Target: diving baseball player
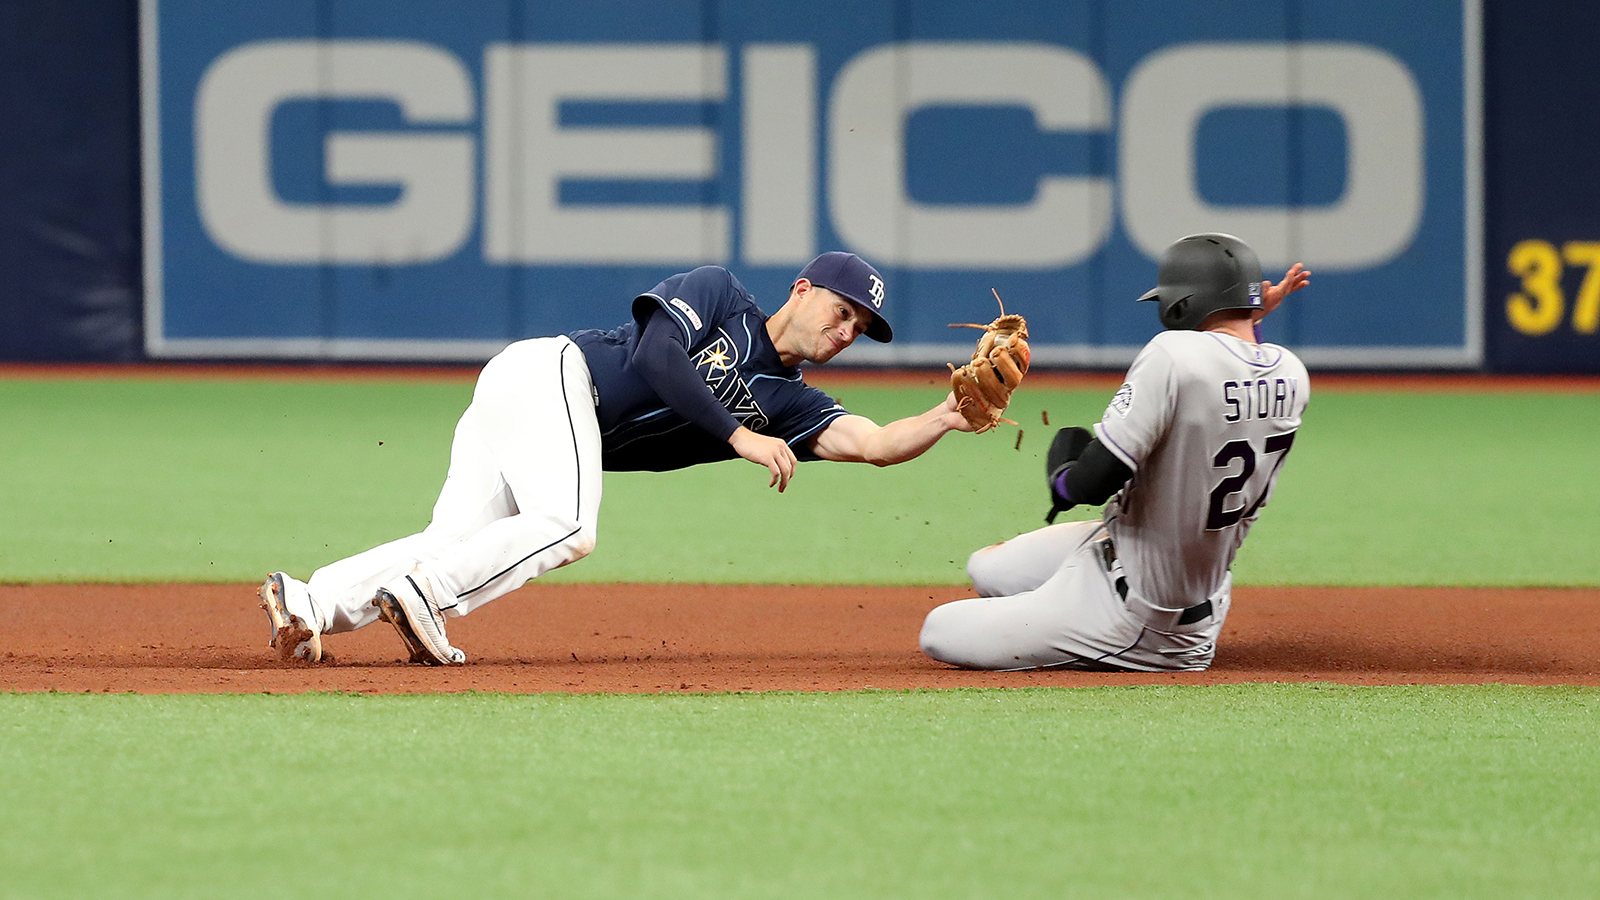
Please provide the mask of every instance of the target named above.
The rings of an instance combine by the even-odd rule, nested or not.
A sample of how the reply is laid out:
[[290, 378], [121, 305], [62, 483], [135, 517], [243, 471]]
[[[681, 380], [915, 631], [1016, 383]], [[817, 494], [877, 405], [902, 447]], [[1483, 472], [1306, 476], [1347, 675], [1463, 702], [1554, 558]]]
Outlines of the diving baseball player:
[[886, 288], [876, 269], [854, 254], [830, 251], [801, 270], [783, 306], [769, 318], [730, 271], [711, 265], [672, 276], [633, 300], [632, 320], [611, 331], [589, 330], [513, 343], [486, 364], [454, 433], [449, 470], [425, 530], [322, 567], [304, 583], [282, 572], [272, 573], [259, 591], [279, 656], [315, 662], [324, 658], [323, 635], [356, 630], [381, 618], [395, 626], [415, 663], [461, 664], [466, 655], [447, 641], [445, 619], [469, 613], [547, 571], [579, 560], [594, 549], [603, 470], [665, 470], [740, 456], [770, 470], [770, 485], [784, 491], [799, 460], [853, 461], [887, 465], [917, 458], [950, 431], [972, 431], [953, 394], [927, 412], [882, 426], [849, 412], [801, 379], [800, 362], [825, 363], [863, 334], [882, 343], [893, 338], [882, 312]]
[[1047, 456], [1048, 481], [1053, 505], [1049, 518], [1076, 505], [1105, 505], [1103, 519], [1050, 525], [971, 554], [967, 570], [979, 597], [944, 604], [929, 612], [919, 637], [923, 651], [935, 660], [971, 669], [1010, 670], [1056, 667], [1096, 670], [1199, 670], [1209, 667], [1231, 602], [1231, 562], [1268, 500], [1294, 443], [1311, 390], [1306, 368], [1289, 349], [1259, 342], [1252, 324], [1309, 281], [1310, 273], [1296, 263], [1278, 285], [1263, 281], [1257, 256], [1242, 240], [1224, 234], [1198, 234], [1171, 244], [1159, 261], [1158, 286], [1139, 299], [1157, 301], [1164, 330], [1142, 348], [1092, 434], [1084, 428], [1061, 428]]

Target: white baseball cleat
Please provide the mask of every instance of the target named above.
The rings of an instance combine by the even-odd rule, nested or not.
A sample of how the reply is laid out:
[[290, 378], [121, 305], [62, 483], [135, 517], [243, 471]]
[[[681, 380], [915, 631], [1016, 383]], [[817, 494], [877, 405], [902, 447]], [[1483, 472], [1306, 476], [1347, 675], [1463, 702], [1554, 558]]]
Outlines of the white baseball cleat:
[[379, 610], [380, 617], [394, 626], [408, 649], [411, 662], [432, 665], [459, 665], [465, 662], [465, 653], [449, 644], [445, 631], [444, 616], [438, 598], [440, 594], [430, 579], [418, 568], [412, 573], [389, 585], [379, 588], [372, 602]]
[[274, 572], [259, 589], [261, 606], [269, 616], [271, 631], [271, 645], [283, 660], [297, 659], [313, 663], [332, 659], [323, 655], [320, 637], [320, 624], [307, 585], [281, 572]]

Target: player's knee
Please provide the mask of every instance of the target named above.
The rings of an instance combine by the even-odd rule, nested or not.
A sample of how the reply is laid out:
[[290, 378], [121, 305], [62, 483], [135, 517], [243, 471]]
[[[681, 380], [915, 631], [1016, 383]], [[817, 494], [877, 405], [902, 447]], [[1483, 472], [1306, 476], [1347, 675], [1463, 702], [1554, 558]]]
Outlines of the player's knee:
[[596, 529], [592, 523], [581, 523], [574, 518], [547, 516], [530, 523], [530, 527], [537, 526], [537, 530], [529, 534], [531, 539], [548, 542], [550, 529], [560, 529], [564, 536], [553, 542], [547, 543], [542, 553], [547, 553], [548, 567], [555, 568], [563, 567], [582, 559], [592, 553], [596, 544]]
[[593, 528], [580, 529], [577, 542], [573, 546], [574, 559], [580, 559], [589, 555], [594, 551], [596, 544], [596, 533]]
[[597, 539], [597, 531], [593, 523], [574, 523], [573, 533], [565, 542], [568, 558], [563, 565], [578, 561], [592, 553], [595, 548]]
[[933, 660], [957, 666], [964, 666], [962, 649], [961, 631], [955, 612], [951, 607], [955, 605], [948, 603], [931, 610], [926, 617], [919, 636], [919, 644], [923, 653]]
[[1006, 545], [1002, 542], [981, 548], [970, 555], [966, 568], [969, 579], [981, 595], [990, 596], [995, 592], [991, 586], [1000, 578], [1009, 573], [997, 551]]

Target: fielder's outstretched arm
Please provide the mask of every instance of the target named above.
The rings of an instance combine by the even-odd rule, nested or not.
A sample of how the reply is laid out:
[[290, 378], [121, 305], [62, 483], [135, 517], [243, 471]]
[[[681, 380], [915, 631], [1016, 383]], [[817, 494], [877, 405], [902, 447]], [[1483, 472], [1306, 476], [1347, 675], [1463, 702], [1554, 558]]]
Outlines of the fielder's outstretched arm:
[[951, 431], [972, 432], [973, 428], [956, 408], [955, 396], [951, 393], [941, 404], [920, 415], [898, 420], [882, 426], [863, 416], [847, 415], [836, 419], [812, 440], [812, 449], [819, 458], [833, 461], [868, 462], [878, 466], [886, 466], [914, 459], [930, 449], [938, 440]]

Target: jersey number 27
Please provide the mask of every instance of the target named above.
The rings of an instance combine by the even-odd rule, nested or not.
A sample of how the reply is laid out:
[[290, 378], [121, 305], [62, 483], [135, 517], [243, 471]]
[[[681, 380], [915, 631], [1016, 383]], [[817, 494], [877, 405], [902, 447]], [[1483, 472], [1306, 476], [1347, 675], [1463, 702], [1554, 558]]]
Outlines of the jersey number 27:
[[1245, 497], [1237, 508], [1225, 508], [1229, 496], [1242, 491], [1256, 470], [1258, 453], [1247, 439], [1231, 440], [1221, 448], [1213, 458], [1213, 467], [1221, 469], [1230, 469], [1235, 458], [1242, 461], [1242, 470], [1236, 474], [1223, 478], [1211, 492], [1206, 525], [1208, 531], [1222, 530], [1256, 514], [1268, 495], [1279, 469], [1286, 458], [1294, 440], [1295, 430], [1266, 436], [1263, 453], [1277, 457], [1271, 474], [1261, 486], [1259, 495], [1252, 501]]

